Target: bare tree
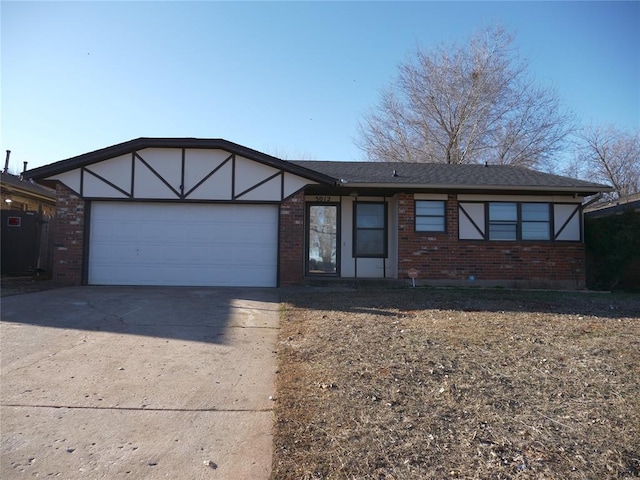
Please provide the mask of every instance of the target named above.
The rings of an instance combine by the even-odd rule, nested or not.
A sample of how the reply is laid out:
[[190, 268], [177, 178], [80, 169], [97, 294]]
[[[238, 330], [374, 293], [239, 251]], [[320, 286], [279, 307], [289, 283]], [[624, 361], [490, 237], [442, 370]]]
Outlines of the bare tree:
[[317, 160], [317, 157], [311, 153], [304, 151], [295, 151], [291, 152], [291, 151], [285, 148], [279, 147], [276, 145], [266, 147], [265, 152], [274, 157], [284, 160], [304, 161], [305, 160]]
[[580, 178], [611, 184], [615, 190], [608, 199], [615, 199], [640, 192], [640, 130], [632, 133], [611, 125], [586, 127], [577, 135], [578, 141], [574, 162], [569, 166], [568, 173]]
[[513, 36], [500, 27], [491, 27], [472, 37], [466, 45], [442, 46], [427, 52], [419, 48], [413, 57], [400, 64], [397, 77], [381, 95], [380, 103], [366, 115], [360, 125], [357, 144], [371, 160], [399, 162], [464, 163], [494, 163], [519, 165], [531, 167], [547, 167], [559, 150], [563, 148], [565, 138], [573, 129], [572, 117], [564, 110], [554, 89], [537, 87], [527, 74], [527, 63], [519, 59], [513, 46]]

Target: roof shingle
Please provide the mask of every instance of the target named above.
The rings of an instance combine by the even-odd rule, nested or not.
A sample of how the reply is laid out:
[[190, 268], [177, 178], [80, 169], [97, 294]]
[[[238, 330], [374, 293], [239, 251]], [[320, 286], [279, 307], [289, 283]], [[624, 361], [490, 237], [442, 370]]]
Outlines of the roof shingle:
[[1, 172], [1, 182], [4, 187], [12, 187], [46, 197], [55, 200], [55, 190], [45, 187], [23, 178], [12, 174]]
[[520, 167], [501, 165], [489, 165], [467, 164], [463, 165], [449, 164], [404, 163], [331, 161], [295, 161], [294, 163], [335, 178], [349, 184], [365, 184], [412, 185], [423, 187], [454, 187], [467, 188], [471, 187], [498, 188], [515, 187], [519, 189], [530, 188], [536, 189], [549, 188], [555, 189], [584, 190], [590, 192], [596, 192], [610, 189], [609, 186], [536, 171]]
[[25, 172], [25, 176], [40, 180], [74, 169], [147, 148], [190, 148], [223, 149], [253, 160], [287, 171], [324, 185], [346, 185], [387, 189], [404, 188], [468, 191], [474, 190], [485, 191], [493, 189], [503, 191], [559, 192], [584, 195], [590, 195], [603, 191], [612, 191], [609, 186], [531, 170], [520, 167], [500, 165], [460, 165], [442, 164], [331, 161], [285, 161], [222, 139], [174, 138], [140, 138], [84, 154]]

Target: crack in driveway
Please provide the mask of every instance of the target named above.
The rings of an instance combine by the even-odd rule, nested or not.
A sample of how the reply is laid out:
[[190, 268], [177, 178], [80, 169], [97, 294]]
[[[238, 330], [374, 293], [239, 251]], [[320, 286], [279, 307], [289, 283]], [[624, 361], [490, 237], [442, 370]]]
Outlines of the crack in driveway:
[[60, 349], [54, 352], [50, 353], [43, 352], [43, 355], [37, 358], [31, 362], [25, 365], [17, 366], [15, 368], [5, 367], [2, 371], [2, 376], [22, 370], [27, 369], [39, 363], [50, 359], [59, 355], [63, 353], [67, 353], [72, 350], [80, 346], [88, 344], [88, 335], [84, 335], [82, 339], [65, 348]]
[[124, 325], [128, 325], [124, 318], [126, 316], [130, 314], [143, 309], [145, 307], [139, 307], [119, 315], [105, 311], [100, 308], [96, 307], [92, 302], [88, 302], [85, 304], [92, 309], [106, 316], [104, 319], [105, 320], [115, 319]]
[[[0, 454], [0, 478], [15, 478], [18, 464], [22, 475], [45, 476], [49, 473], [70, 479], [131, 477], [136, 478], [210, 478], [211, 462], [216, 465], [216, 476], [228, 480], [269, 479], [271, 466], [273, 414], [278, 405], [273, 400], [276, 359], [278, 324], [278, 295], [276, 291], [212, 289], [215, 301], [190, 297], [191, 288], [75, 287], [40, 293], [37, 299], [28, 295], [3, 301], [1, 393], [0, 399], [3, 445]], [[135, 453], [125, 447], [135, 443]], [[5, 319], [14, 321], [10, 328]], [[153, 465], [152, 476], [147, 467]]]

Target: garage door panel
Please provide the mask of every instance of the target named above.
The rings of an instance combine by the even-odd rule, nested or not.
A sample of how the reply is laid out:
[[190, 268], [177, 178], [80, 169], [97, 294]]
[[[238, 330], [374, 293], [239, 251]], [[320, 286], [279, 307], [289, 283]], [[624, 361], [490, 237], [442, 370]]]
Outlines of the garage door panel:
[[89, 268], [89, 284], [141, 285], [275, 286], [277, 267], [277, 205], [246, 205], [176, 204], [93, 202], [91, 217]]
[[182, 286], [272, 286], [273, 280], [273, 273], [271, 269], [258, 269], [247, 266], [240, 266], [229, 273], [224, 282], [211, 281], [210, 271], [211, 267], [195, 266], [186, 269], [181, 265], [157, 267], [149, 266], [137, 272], [135, 279], [131, 279], [131, 267], [126, 265], [110, 267], [109, 274], [101, 284], [124, 285], [150, 285], [167, 286], [166, 282], [161, 279], [169, 273], [172, 279], [172, 285]]

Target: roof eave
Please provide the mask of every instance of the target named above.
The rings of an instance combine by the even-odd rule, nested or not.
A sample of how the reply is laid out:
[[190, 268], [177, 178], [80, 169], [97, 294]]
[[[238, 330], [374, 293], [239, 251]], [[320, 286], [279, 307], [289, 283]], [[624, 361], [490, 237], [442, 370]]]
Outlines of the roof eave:
[[334, 185], [337, 180], [332, 177], [240, 145], [223, 139], [173, 138], [156, 138], [142, 137], [63, 160], [24, 172], [24, 176], [36, 180], [42, 180], [55, 175], [147, 148], [186, 148], [193, 149], [218, 148], [273, 167], [280, 168], [286, 171], [320, 183]]
[[422, 189], [450, 191], [507, 191], [511, 192], [515, 191], [530, 192], [546, 192], [576, 194], [583, 196], [587, 196], [596, 194], [600, 192], [609, 192], [615, 190], [611, 187], [605, 186], [535, 186], [497, 185], [452, 184], [420, 184], [410, 183], [406, 184], [396, 183], [340, 183], [340, 186], [347, 188], [376, 188], [418, 190]]
[[44, 193], [36, 192], [30, 189], [24, 188], [17, 186], [7, 184], [3, 184], [2, 187], [3, 192], [7, 192], [27, 197], [32, 197], [41, 200], [49, 202], [55, 204], [55, 193], [49, 194]]

